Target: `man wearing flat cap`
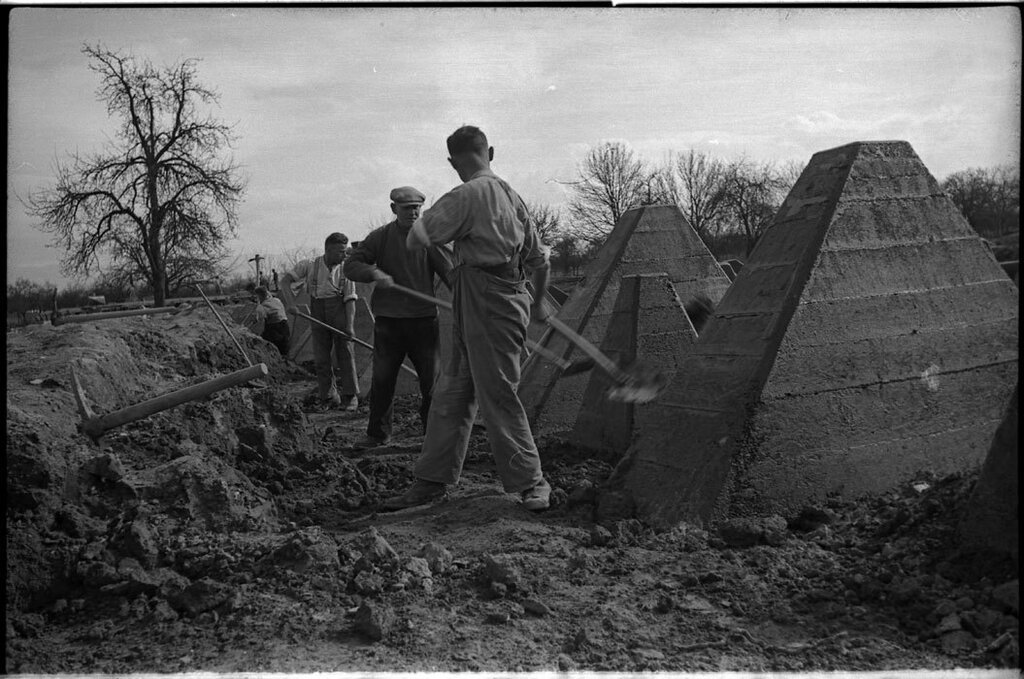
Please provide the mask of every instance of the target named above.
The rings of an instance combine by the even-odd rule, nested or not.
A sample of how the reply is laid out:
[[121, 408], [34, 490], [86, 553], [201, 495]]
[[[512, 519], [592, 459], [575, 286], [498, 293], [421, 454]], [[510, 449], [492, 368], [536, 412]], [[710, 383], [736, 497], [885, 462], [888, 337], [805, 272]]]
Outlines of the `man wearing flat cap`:
[[[357, 298], [354, 283], [343, 275], [343, 265], [348, 247], [348, 238], [344, 234], [335, 232], [326, 237], [323, 255], [310, 260], [301, 261], [280, 279], [280, 293], [286, 309], [295, 309], [295, 301], [291, 286], [294, 281], [304, 282], [310, 297], [311, 316], [350, 335], [354, 335], [355, 302]], [[311, 324], [319, 406], [323, 408], [339, 407], [353, 412], [358, 406], [358, 383], [351, 341], [317, 324]]]
[[392, 288], [396, 284], [434, 297], [436, 280], [446, 283], [451, 266], [445, 251], [437, 247], [413, 251], [406, 248], [407, 234], [420, 213], [426, 196], [413, 187], [405, 186], [390, 191], [391, 210], [395, 216], [394, 221], [371, 232], [350, 255], [344, 267], [344, 274], [353, 281], [375, 283], [370, 305], [374, 318], [374, 350], [369, 415], [366, 437], [355, 444], [362, 449], [387, 443], [392, 433], [393, 399], [400, 366], [408, 355], [417, 373], [421, 395], [420, 419], [425, 428], [439, 362], [439, 334], [436, 304], [424, 301]]

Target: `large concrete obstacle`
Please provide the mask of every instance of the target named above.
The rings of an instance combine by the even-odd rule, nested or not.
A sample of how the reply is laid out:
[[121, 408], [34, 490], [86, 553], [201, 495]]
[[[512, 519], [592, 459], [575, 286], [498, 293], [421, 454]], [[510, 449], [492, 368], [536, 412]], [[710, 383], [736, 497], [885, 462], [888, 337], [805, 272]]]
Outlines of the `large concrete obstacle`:
[[1018, 398], [1019, 386], [1014, 391], [1008, 407], [993, 440], [959, 529], [961, 542], [965, 547], [1004, 553], [1012, 557], [1015, 562], [1019, 562], [1019, 464], [1018, 419], [1019, 415]]
[[807, 502], [885, 490], [922, 469], [944, 473], [977, 465], [984, 457], [1015, 382], [1018, 356], [1018, 290], [906, 142], [859, 142], [818, 153], [811, 160], [675, 376], [671, 386], [652, 407], [660, 426], [644, 430], [630, 453], [632, 465], [623, 477], [643, 516], [654, 523], [712, 519], [726, 515], [797, 511]]
[[[697, 335], [667, 275], [663, 273], [626, 275], [622, 277], [616, 302], [599, 347], [604, 354], [623, 365], [639, 360], [672, 376], [685, 354], [696, 340]], [[610, 400], [604, 394], [615, 382], [605, 373], [595, 369], [590, 374], [569, 440], [579, 447], [592, 450], [622, 453], [628, 448], [639, 431], [652, 426], [650, 404], [636, 404]]]
[[[646, 273], [665, 273], [683, 302], [700, 293], [716, 303], [731, 283], [710, 252], [676, 206], [658, 205], [630, 209], [621, 218], [558, 313], [557, 318], [598, 347], [604, 339], [614, 308], [623, 276]], [[566, 434], [573, 428], [589, 379], [586, 373], [559, 379], [560, 369], [549, 361], [533, 355], [525, 363], [519, 393], [536, 433]], [[540, 344], [565, 359], [572, 361], [582, 357], [580, 350], [555, 331], [548, 331], [539, 340]]]

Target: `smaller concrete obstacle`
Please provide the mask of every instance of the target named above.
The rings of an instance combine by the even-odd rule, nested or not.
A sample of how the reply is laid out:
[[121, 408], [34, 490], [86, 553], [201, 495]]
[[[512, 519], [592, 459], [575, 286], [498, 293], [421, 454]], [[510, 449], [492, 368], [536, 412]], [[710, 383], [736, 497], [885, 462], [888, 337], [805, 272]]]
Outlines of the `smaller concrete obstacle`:
[[66, 316], [55, 316], [52, 320], [53, 325], [61, 325], [71, 323], [81, 323], [125, 317], [141, 316], [158, 314], [181, 311], [178, 307], [171, 306], [169, 307], [159, 307], [87, 314], [81, 314]]
[[1018, 462], [1018, 398], [1019, 384], [1011, 398], [1002, 422], [996, 432], [959, 529], [961, 540], [967, 547], [1007, 553], [1015, 562], [1019, 561]]
[[[696, 340], [697, 334], [666, 273], [626, 275], [622, 277], [614, 308], [600, 345], [601, 350], [626, 365], [638, 360], [658, 366], [671, 375]], [[604, 397], [612, 381], [603, 373], [595, 371], [588, 381], [577, 417], [569, 439], [574, 444], [588, 449], [623, 453], [643, 428], [665, 426], [666, 422], [652, 421], [646, 414], [651, 410], [646, 406], [620, 402]]]
[[98, 416], [93, 413], [86, 400], [86, 396], [73, 366], [71, 368], [71, 376], [74, 393], [82, 420], [80, 427], [82, 431], [94, 439], [100, 437], [104, 432], [187, 402], [200, 399], [218, 391], [243, 384], [252, 380], [264, 377], [269, 373], [266, 364], [260, 363], [241, 370], [141, 402], [137, 404]]

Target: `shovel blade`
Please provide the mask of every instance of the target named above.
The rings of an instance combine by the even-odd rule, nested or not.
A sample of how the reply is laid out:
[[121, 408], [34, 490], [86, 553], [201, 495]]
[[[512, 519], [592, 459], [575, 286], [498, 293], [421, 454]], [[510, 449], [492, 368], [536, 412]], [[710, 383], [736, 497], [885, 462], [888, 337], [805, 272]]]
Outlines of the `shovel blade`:
[[653, 401], [665, 390], [669, 382], [668, 376], [656, 369], [639, 363], [635, 363], [623, 370], [627, 376], [626, 380], [609, 388], [606, 395], [609, 400], [630, 403], [647, 403]]

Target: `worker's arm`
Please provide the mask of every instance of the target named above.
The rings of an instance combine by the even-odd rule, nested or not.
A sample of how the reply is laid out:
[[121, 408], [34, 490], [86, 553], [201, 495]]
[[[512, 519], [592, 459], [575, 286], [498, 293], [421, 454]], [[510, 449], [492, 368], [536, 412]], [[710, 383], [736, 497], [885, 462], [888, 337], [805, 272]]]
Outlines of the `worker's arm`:
[[452, 270], [453, 253], [450, 251], [449, 246], [443, 245], [441, 246], [432, 246], [427, 249], [428, 262], [430, 269], [443, 283], [450, 291], [451, 287], [450, 274]]
[[550, 314], [550, 308], [546, 301], [546, 293], [548, 286], [550, 271], [550, 265], [536, 268], [532, 271], [531, 280], [535, 296], [531, 308], [531, 320], [539, 322], [544, 322]]
[[523, 248], [521, 252], [523, 266], [531, 273], [531, 281], [534, 293], [534, 298], [531, 305], [531, 321], [544, 322], [550, 314], [550, 308], [546, 302], [547, 290], [550, 275], [549, 248], [543, 243], [533, 227], [533, 223], [524, 204], [520, 199], [520, 218], [524, 220], [525, 230]]
[[373, 230], [346, 258], [343, 270], [345, 277], [351, 280], [366, 283], [376, 282], [382, 287], [389, 287], [393, 282], [392, 277], [377, 266], [385, 243], [384, 228]]
[[411, 250], [421, 250], [433, 245], [440, 245], [451, 242], [466, 234], [469, 228], [469, 197], [467, 193], [467, 184], [462, 184], [441, 197], [432, 207], [422, 213], [414, 223], [407, 236], [406, 247]]
[[298, 262], [292, 270], [284, 273], [279, 282], [279, 288], [280, 298], [287, 312], [296, 309], [295, 298], [292, 289], [292, 285], [299, 280], [305, 280], [312, 262], [310, 260]]
[[291, 287], [295, 280], [292, 274], [288, 272], [281, 277], [279, 283], [279, 292], [280, 298], [286, 310], [287, 311], [295, 308], [295, 298]]
[[356, 311], [356, 304], [357, 296], [353, 280], [346, 279], [343, 286], [344, 290], [345, 316], [345, 326], [344, 331], [350, 335], [354, 336], [354, 323]]

